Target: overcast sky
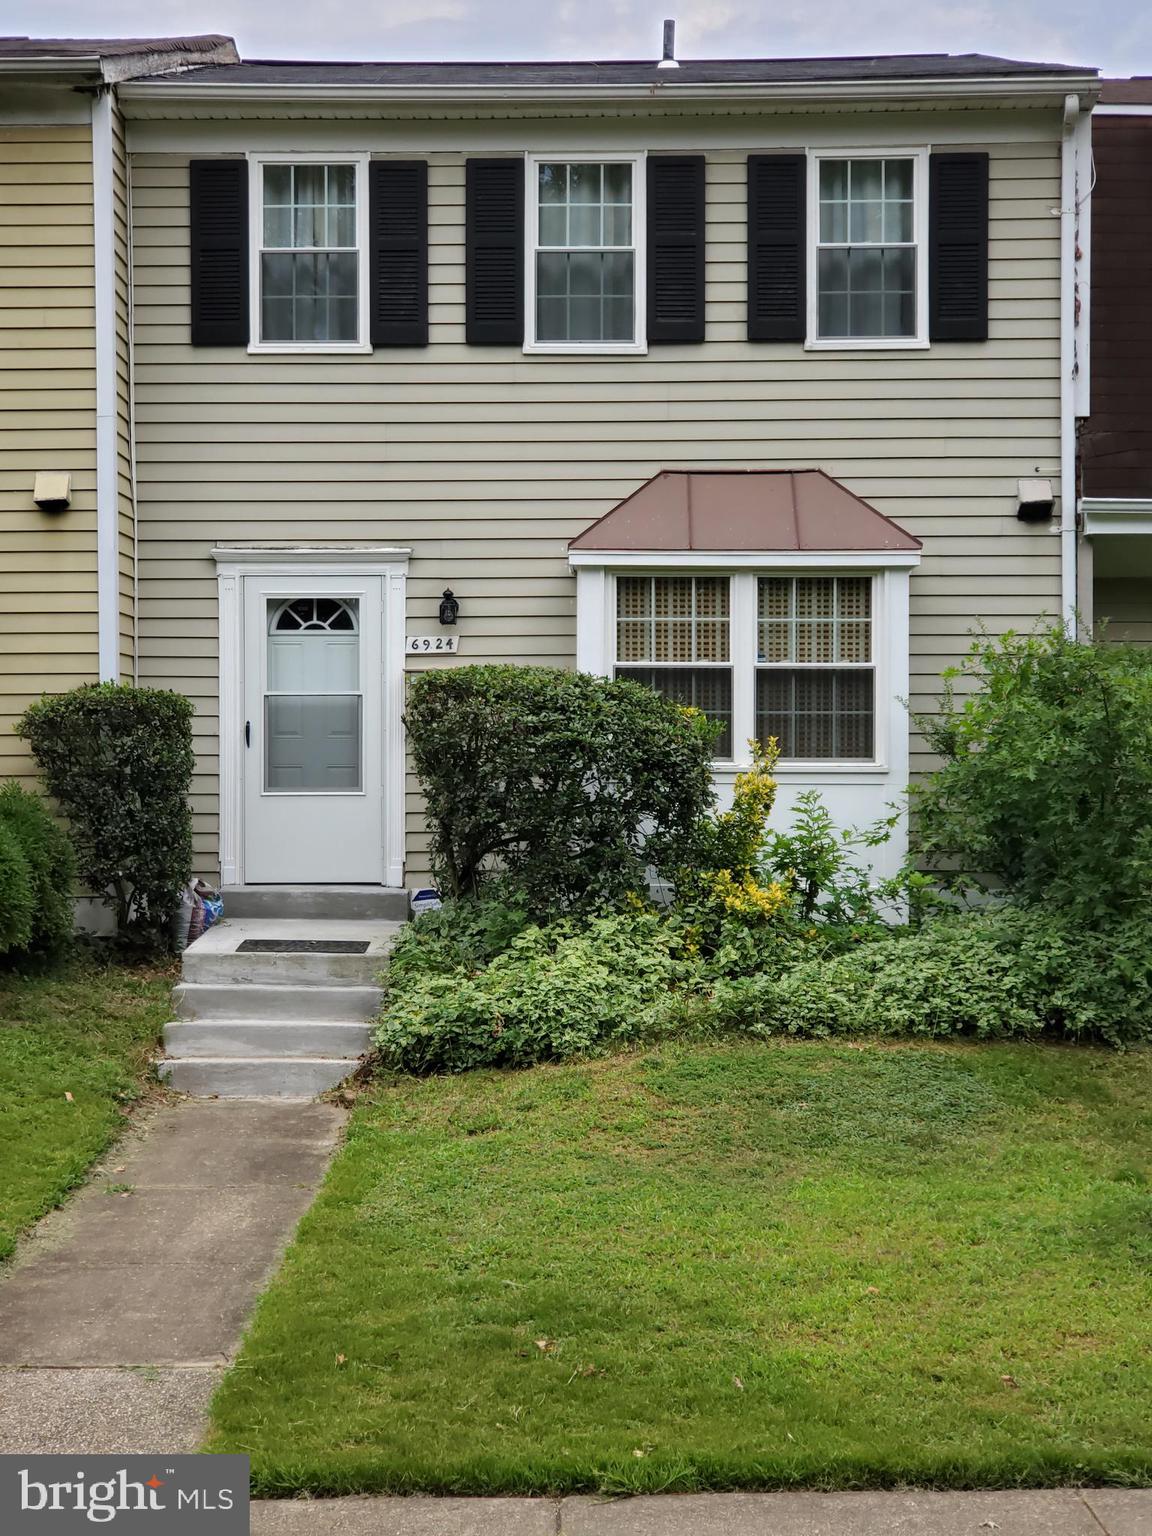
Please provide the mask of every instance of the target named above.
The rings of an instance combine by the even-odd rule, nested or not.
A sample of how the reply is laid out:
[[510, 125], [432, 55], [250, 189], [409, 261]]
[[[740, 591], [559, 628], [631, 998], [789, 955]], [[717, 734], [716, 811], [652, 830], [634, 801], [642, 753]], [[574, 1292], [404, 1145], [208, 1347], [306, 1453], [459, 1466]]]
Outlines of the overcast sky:
[[1025, 59], [1096, 65], [1111, 74], [1152, 74], [1152, 4], [1142, 0], [910, 0], [655, 0], [366, 0], [98, 0], [2, 0], [0, 22], [6, 33], [46, 36], [128, 36], [221, 32], [232, 35], [247, 58], [449, 59], [649, 58], [658, 56], [661, 18], [676, 15], [680, 57], [764, 57], [922, 52], [984, 52]]

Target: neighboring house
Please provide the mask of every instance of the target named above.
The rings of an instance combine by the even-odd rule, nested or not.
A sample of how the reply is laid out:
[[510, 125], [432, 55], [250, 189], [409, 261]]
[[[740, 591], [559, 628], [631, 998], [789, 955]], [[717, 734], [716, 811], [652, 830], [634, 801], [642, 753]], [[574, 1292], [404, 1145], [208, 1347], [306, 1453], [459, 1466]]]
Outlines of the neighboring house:
[[[705, 708], [724, 724], [716, 774], [728, 787], [754, 733], [781, 738], [783, 803], [815, 784], [842, 823], [879, 816], [924, 762], [904, 707], [929, 708], [979, 622], [994, 630], [1072, 614], [1076, 601], [1075, 443], [1087, 396], [1077, 315], [1077, 231], [1090, 168], [1088, 125], [1099, 82], [1090, 68], [938, 55], [863, 59], [470, 65], [169, 62], [98, 97], [99, 111], [124, 125], [131, 190], [131, 347], [118, 373], [133, 393], [126, 443], [89, 415], [50, 461], [86, 492], [65, 514], [36, 514], [25, 469], [4, 483], [46, 554], [120, 538], [131, 645], [101, 647], [101, 675], [136, 677], [191, 694], [198, 708], [195, 806], [199, 870], [228, 884], [413, 884], [427, 869], [420, 799], [405, 771], [401, 716], [405, 671], [476, 661], [544, 662], [634, 676]], [[94, 616], [88, 584], [85, 664], [30, 679], [20, 694], [90, 676], [97, 633], [120, 634], [121, 589], [106, 567]], [[127, 474], [93, 515], [89, 485], [127, 456]], [[41, 610], [69, 588], [70, 572], [43, 564]], [[446, 588], [460, 607], [454, 627], [439, 623]], [[97, 266], [96, 313], [112, 303]]]
[[1105, 81], [1093, 119], [1094, 185], [1092, 190], [1091, 369], [1091, 415], [1081, 431], [1081, 523], [1084, 536], [1080, 567], [1080, 610], [1084, 623], [1101, 627], [1105, 639], [1152, 644], [1152, 78]]

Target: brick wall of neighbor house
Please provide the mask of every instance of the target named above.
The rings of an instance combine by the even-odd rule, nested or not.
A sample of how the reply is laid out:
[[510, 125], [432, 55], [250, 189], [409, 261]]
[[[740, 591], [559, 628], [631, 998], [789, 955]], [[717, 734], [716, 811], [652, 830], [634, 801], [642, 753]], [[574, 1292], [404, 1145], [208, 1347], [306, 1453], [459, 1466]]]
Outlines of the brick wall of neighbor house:
[[[150, 147], [132, 155], [142, 680], [188, 691], [198, 703], [197, 841], [203, 868], [214, 867], [217, 820], [217, 672], [213, 543], [220, 541], [374, 542], [412, 546], [408, 629], [428, 629], [441, 588], [450, 582], [461, 599], [462, 660], [574, 661], [575, 590], [565, 562], [566, 542], [663, 466], [822, 467], [925, 541], [923, 564], [912, 580], [912, 707], [929, 705], [942, 668], [956, 661], [978, 619], [994, 630], [1060, 610], [1058, 540], [1048, 528], [1025, 527], [1015, 517], [1016, 479], [1029, 473], [1059, 479], [1059, 113], [1039, 108], [998, 112], [866, 114], [831, 118], [740, 116], [523, 122], [152, 122]], [[976, 344], [938, 344], [925, 351], [811, 353], [798, 344], [751, 344], [746, 340], [745, 155], [808, 142], [987, 148], [991, 156], [991, 340]], [[464, 155], [539, 149], [679, 148], [707, 154], [707, 330], [705, 345], [652, 347], [646, 357], [538, 356], [464, 345]], [[240, 349], [193, 349], [189, 344], [188, 154], [328, 145], [430, 159], [431, 346], [358, 357], [250, 356]], [[409, 794], [409, 878], [422, 872], [424, 837], [414, 788]]]
[[[33, 766], [11, 724], [27, 704], [41, 694], [95, 680], [98, 671], [97, 640], [95, 452], [95, 362], [91, 132], [87, 122], [20, 123], [0, 109], [0, 463], [0, 776], [32, 776]], [[42, 514], [31, 499], [35, 472], [54, 469], [72, 472], [73, 506], [63, 514]]]

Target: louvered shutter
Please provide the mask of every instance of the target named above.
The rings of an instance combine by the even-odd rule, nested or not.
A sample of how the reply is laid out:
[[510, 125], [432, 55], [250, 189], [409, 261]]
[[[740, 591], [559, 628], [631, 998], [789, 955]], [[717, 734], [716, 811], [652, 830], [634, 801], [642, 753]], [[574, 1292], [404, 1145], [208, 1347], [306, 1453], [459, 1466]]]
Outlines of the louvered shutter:
[[988, 206], [989, 156], [979, 152], [951, 152], [930, 154], [929, 197], [929, 334], [932, 341], [980, 341], [988, 338]]
[[705, 161], [703, 156], [649, 156], [647, 163], [647, 338], [650, 343], [699, 343], [705, 340]]
[[375, 160], [369, 164], [370, 324], [372, 346], [425, 346], [428, 342], [428, 257], [427, 162]]
[[472, 345], [522, 345], [524, 332], [524, 162], [520, 159], [469, 159], [466, 164], [466, 339]]
[[248, 196], [248, 161], [236, 159], [191, 160], [189, 167], [190, 211], [191, 344], [198, 346], [247, 346], [249, 339]]
[[747, 244], [748, 284], [748, 339], [756, 341], [804, 341], [806, 333], [806, 157], [802, 155], [756, 155], [748, 156], [748, 221]]

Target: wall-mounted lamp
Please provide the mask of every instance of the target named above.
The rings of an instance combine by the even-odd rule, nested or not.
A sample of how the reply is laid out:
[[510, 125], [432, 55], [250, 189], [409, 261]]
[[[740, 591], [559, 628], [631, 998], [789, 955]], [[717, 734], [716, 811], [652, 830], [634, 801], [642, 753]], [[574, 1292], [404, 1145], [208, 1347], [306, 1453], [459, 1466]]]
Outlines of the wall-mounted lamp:
[[456, 624], [460, 606], [451, 589], [445, 588], [439, 607], [439, 623], [443, 626], [452, 626]]
[[71, 478], [69, 472], [37, 472], [34, 480], [33, 498], [37, 506], [44, 512], [62, 512], [69, 508], [71, 500]]
[[1026, 478], [1018, 481], [1018, 494], [1017, 515], [1020, 520], [1026, 522], [1041, 522], [1049, 520], [1054, 514], [1054, 495], [1050, 479], [1034, 478]]

